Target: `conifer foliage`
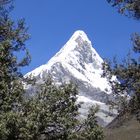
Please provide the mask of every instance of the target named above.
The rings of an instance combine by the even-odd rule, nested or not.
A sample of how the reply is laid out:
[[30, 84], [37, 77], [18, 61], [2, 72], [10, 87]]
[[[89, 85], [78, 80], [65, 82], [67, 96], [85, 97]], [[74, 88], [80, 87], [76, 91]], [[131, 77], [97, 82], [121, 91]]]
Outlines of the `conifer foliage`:
[[[113, 64], [105, 63], [103, 64], [104, 74], [111, 80], [109, 80], [115, 95], [118, 94], [124, 95], [120, 97], [123, 98], [125, 94], [126, 95], [130, 96], [131, 98], [128, 103], [128, 100], [122, 100], [122, 102], [121, 111], [125, 112], [129, 112], [135, 114], [136, 114], [138, 120], [140, 120], [140, 37], [139, 33], [134, 33], [131, 38], [133, 45], [132, 49], [133, 51], [132, 56], [130, 52], [122, 63], [117, 63], [115, 60]], [[140, 1], [138, 0], [108, 0], [108, 2], [119, 8], [123, 8], [123, 10], [122, 14], [127, 10], [128, 13], [127, 14], [136, 19], [139, 21], [140, 19]], [[118, 82], [113, 82], [111, 79], [111, 75], [116, 75], [118, 80]]]
[[91, 109], [88, 116], [85, 120], [81, 121], [77, 118], [79, 118], [79, 110], [80, 106], [81, 105], [76, 102], [78, 92], [76, 87], [71, 83], [58, 86], [55, 85], [53, 81], [49, 78], [48, 79], [48, 80], [42, 84], [40, 85], [35, 85], [38, 90], [36, 91], [36, 95], [33, 97], [26, 100], [25, 101], [24, 107], [22, 109], [22, 115], [24, 123], [22, 124], [24, 124], [20, 130], [20, 138], [24, 139], [25, 140], [27, 139], [32, 140], [95, 140], [103, 140], [104, 137], [102, 128], [98, 125], [95, 114], [97, 109], [93, 108]]
[[[19, 69], [21, 67], [28, 65], [30, 61], [30, 56], [28, 51], [25, 46], [25, 42], [30, 38], [27, 32], [27, 28], [25, 27], [25, 23], [23, 19], [18, 21], [17, 24], [11, 19], [9, 15], [9, 11], [11, 11], [11, 6], [7, 5], [8, 0], [0, 1], [0, 140], [95, 140], [103, 140], [103, 133], [101, 128], [97, 123], [94, 110], [91, 110], [87, 119], [82, 122], [78, 120], [79, 111], [80, 105], [76, 101], [78, 92], [76, 87], [72, 84], [67, 84], [59, 86], [56, 86], [53, 81], [49, 78], [43, 84], [39, 85], [35, 85], [37, 88], [35, 96], [31, 97], [26, 96], [27, 92], [23, 89], [25, 84], [29, 84], [28, 79], [25, 79]], [[19, 60], [18, 53], [22, 51], [25, 55], [21, 60], [21, 55]]]
[[121, 13], [129, 17], [133, 17], [135, 19], [139, 20], [140, 18], [140, 1], [138, 0], [107, 0], [107, 2], [109, 2], [112, 6], [117, 8], [119, 13]]
[[[0, 6], [0, 139], [3, 140], [11, 140], [16, 139], [16, 135], [18, 135], [19, 115], [20, 110], [22, 101], [23, 92], [24, 92], [22, 84], [22, 75], [19, 71], [19, 67], [27, 65], [30, 61], [30, 57], [28, 52], [25, 47], [25, 42], [29, 37], [27, 33], [26, 34], [26, 29], [24, 25], [24, 20], [19, 20], [16, 25], [13, 20], [9, 17], [9, 12], [12, 8], [7, 5], [4, 5], [4, 0], [3, 2]], [[20, 51], [24, 51], [25, 52], [25, 56], [23, 59], [19, 60], [15, 53]]]

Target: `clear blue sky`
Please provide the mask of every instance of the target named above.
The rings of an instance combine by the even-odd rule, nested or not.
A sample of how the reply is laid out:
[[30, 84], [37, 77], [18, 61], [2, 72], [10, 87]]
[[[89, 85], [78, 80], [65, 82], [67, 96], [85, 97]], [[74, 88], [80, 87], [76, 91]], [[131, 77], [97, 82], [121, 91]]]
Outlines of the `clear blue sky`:
[[14, 4], [15, 8], [12, 14], [15, 19], [24, 18], [26, 19], [27, 26], [29, 26], [29, 34], [31, 34], [31, 39], [26, 43], [26, 47], [28, 48], [30, 52], [32, 57], [32, 61], [30, 65], [22, 70], [24, 73], [28, 72], [41, 65], [46, 63], [54, 54], [60, 50], [60, 49], [66, 42], [76, 30], [82, 30], [86, 33], [93, 44], [93, 46], [102, 58], [111, 58], [116, 55], [121, 59], [126, 54], [131, 46], [130, 35], [134, 32], [140, 32], [140, 22], [128, 18], [117, 13], [117, 11], [113, 8], [104, 0], [16, 0]]

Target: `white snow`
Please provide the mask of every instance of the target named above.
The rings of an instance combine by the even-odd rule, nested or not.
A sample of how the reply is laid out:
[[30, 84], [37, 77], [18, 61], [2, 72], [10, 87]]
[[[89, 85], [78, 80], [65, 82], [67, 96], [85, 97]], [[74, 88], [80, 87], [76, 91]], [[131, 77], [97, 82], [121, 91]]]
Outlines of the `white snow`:
[[[43, 65], [28, 73], [24, 76], [31, 76], [38, 77], [42, 79], [44, 75], [45, 75], [49, 72], [51, 72], [52, 76], [53, 76], [54, 80], [57, 79], [56, 83], [61, 82], [59, 79], [64, 79], [62, 80], [71, 79], [75, 79], [81, 82], [85, 87], [85, 89], [89, 90], [91, 90], [87, 88], [90, 87], [97, 89], [97, 88], [101, 90], [99, 91], [106, 92], [106, 96], [111, 94], [111, 89], [108, 82], [106, 78], [102, 78], [101, 76], [102, 72], [102, 66], [103, 60], [92, 46], [91, 42], [83, 31], [79, 30], [77, 30], [68, 41], [56, 55], [49, 60], [47, 64]], [[92, 95], [91, 96], [89, 95], [86, 97], [82, 95], [79, 92], [78, 98], [78, 102], [84, 102], [84, 104], [82, 110], [83, 114], [86, 114], [88, 109], [91, 105], [99, 105], [102, 111], [103, 110], [109, 112], [109, 107], [104, 103], [106, 102], [96, 101], [93, 96], [92, 93], [87, 93]], [[113, 118], [114, 117], [107, 116], [109, 117], [104, 117], [107, 115], [103, 112], [101, 111], [96, 115], [98, 116], [106, 122], [106, 124], [110, 122]], [[67, 74], [71, 75], [71, 77], [67, 77], [69, 76]], [[113, 77], [113, 80], [115, 80], [115, 77]], [[97, 95], [95, 96], [99, 96], [101, 95]], [[108, 92], [106, 90], [107, 88]], [[77, 81], [72, 81], [75, 82]]]

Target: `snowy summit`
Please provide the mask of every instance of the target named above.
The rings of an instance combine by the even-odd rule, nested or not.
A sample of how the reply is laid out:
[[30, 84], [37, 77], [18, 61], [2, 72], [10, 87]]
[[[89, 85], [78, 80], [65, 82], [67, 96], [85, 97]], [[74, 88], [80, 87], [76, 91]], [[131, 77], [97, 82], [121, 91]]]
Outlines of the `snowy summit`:
[[115, 115], [113, 114], [109, 116], [109, 108], [106, 104], [108, 100], [108, 98], [112, 98], [112, 96], [109, 84], [106, 78], [102, 78], [101, 76], [102, 72], [102, 65], [103, 61], [102, 59], [93, 47], [91, 42], [83, 31], [79, 30], [77, 30], [68, 41], [56, 55], [49, 60], [47, 64], [41, 66], [30, 72], [25, 75], [28, 76], [32, 76], [36, 77], [37, 80], [40, 81], [46, 78], [48, 73], [51, 74], [56, 84], [60, 84], [63, 82], [67, 82], [71, 81], [77, 85], [78, 85], [79, 94], [78, 97], [78, 102], [84, 102], [81, 109], [80, 108], [81, 117], [86, 117], [88, 108], [92, 105], [100, 105], [100, 110], [98, 114], [97, 112], [98, 119], [101, 125], [106, 125], [110, 122], [111, 122]]

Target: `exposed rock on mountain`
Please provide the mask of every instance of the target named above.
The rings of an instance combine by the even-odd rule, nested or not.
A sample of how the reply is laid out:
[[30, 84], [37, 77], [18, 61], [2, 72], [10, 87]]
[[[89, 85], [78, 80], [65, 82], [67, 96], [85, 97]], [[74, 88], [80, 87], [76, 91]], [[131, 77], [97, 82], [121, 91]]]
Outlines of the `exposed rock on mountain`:
[[44, 80], [43, 79], [47, 78], [48, 72], [52, 77], [56, 84], [60, 84], [64, 82], [68, 82], [71, 81], [78, 86], [79, 93], [78, 98], [78, 102], [83, 102], [82, 108], [80, 110], [81, 116], [84, 117], [86, 116], [88, 109], [91, 105], [99, 105], [100, 109], [100, 110], [97, 114], [99, 121], [99, 123], [103, 125], [103, 126], [109, 124], [107, 123], [111, 122], [115, 115], [114, 112], [110, 112], [109, 109], [108, 105], [106, 105], [108, 99], [113, 98], [109, 84], [106, 78], [102, 78], [101, 76], [102, 72], [102, 65], [103, 61], [102, 59], [92, 46], [92, 45], [86, 34], [82, 31], [76, 31], [69, 40], [55, 56], [51, 58], [47, 64], [41, 66], [30, 72], [25, 75], [28, 76], [33, 76], [37, 79], [38, 83], [42, 82]]

